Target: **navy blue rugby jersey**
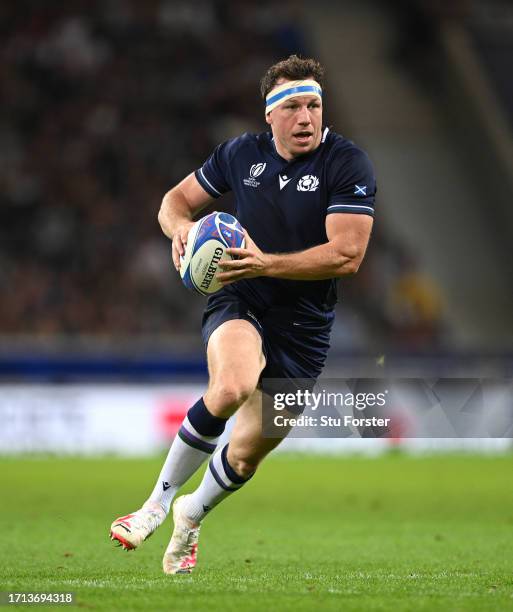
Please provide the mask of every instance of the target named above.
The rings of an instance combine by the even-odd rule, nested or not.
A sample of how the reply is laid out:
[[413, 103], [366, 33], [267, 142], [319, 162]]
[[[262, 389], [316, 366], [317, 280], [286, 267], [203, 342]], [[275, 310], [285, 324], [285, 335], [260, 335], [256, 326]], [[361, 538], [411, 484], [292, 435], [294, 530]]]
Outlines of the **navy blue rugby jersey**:
[[[273, 253], [297, 252], [327, 242], [325, 223], [327, 214], [351, 213], [373, 215], [376, 184], [373, 168], [368, 156], [351, 141], [325, 128], [318, 149], [288, 161], [277, 153], [271, 133], [247, 134], [220, 144], [200, 169], [196, 170], [195, 176], [204, 189], [215, 199], [230, 191], [234, 192], [236, 204], [234, 214], [262, 251]], [[318, 281], [300, 281], [260, 277], [235, 282], [222, 290], [240, 295], [254, 307], [260, 310], [275, 307], [293, 307], [295, 312], [316, 318], [331, 310], [337, 300], [335, 279]]]

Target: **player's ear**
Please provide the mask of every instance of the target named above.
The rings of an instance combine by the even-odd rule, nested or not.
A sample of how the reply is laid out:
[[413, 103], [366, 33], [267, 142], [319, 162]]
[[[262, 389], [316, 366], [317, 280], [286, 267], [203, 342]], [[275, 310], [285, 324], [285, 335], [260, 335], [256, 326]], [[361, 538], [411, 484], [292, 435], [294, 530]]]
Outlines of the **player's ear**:
[[270, 125], [272, 125], [272, 119], [271, 115], [272, 111], [268, 113], [267, 112], [265, 116], [266, 122]]

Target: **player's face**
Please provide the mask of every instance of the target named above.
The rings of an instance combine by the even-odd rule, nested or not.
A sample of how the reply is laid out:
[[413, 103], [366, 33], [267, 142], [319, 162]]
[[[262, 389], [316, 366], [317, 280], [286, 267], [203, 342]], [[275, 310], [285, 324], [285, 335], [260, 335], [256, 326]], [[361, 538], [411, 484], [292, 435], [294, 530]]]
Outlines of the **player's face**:
[[[271, 125], [277, 151], [284, 158], [288, 160], [316, 149], [320, 145], [322, 126], [322, 101], [316, 96], [306, 95], [289, 99], [266, 115], [266, 122]], [[275, 85], [280, 85], [288, 81], [280, 78]]]

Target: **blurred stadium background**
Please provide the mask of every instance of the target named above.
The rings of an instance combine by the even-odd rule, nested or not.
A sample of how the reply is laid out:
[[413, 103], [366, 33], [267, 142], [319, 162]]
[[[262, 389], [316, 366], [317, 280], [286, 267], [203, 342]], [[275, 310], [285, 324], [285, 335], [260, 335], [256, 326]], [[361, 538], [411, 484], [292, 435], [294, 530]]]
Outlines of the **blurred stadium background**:
[[[201, 164], [218, 142], [246, 131], [264, 131], [263, 110], [258, 91], [259, 78], [270, 64], [293, 53], [316, 57], [326, 66], [325, 122], [369, 151], [375, 164], [379, 188], [375, 229], [364, 266], [355, 278], [343, 282], [327, 376], [374, 375], [378, 369], [390, 376], [504, 378], [513, 373], [513, 80], [513, 7], [509, 1], [491, 0], [357, 0], [308, 2], [211, 0], [84, 0], [54, 1], [20, 0], [0, 5], [0, 381], [0, 453], [35, 451], [153, 453], [167, 447], [184, 413], [206, 384], [206, 370], [199, 329], [204, 299], [186, 292], [170, 263], [170, 244], [161, 233], [156, 218], [163, 192]], [[416, 446], [505, 449], [508, 440], [420, 442]], [[355, 449], [354, 441], [294, 441], [291, 448]], [[357, 448], [373, 451], [388, 447], [375, 440], [357, 441]]]

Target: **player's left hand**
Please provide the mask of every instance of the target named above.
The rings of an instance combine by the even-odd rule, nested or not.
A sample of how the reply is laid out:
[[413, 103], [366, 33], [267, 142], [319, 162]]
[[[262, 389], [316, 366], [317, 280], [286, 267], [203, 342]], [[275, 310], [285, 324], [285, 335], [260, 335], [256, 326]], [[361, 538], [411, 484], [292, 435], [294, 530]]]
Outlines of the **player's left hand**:
[[238, 258], [233, 260], [221, 260], [218, 265], [224, 271], [217, 273], [216, 277], [223, 286], [242, 279], [253, 278], [264, 275], [267, 264], [267, 254], [263, 253], [254, 242], [246, 231], [244, 231], [245, 239], [245, 248], [228, 248], [225, 253]]

